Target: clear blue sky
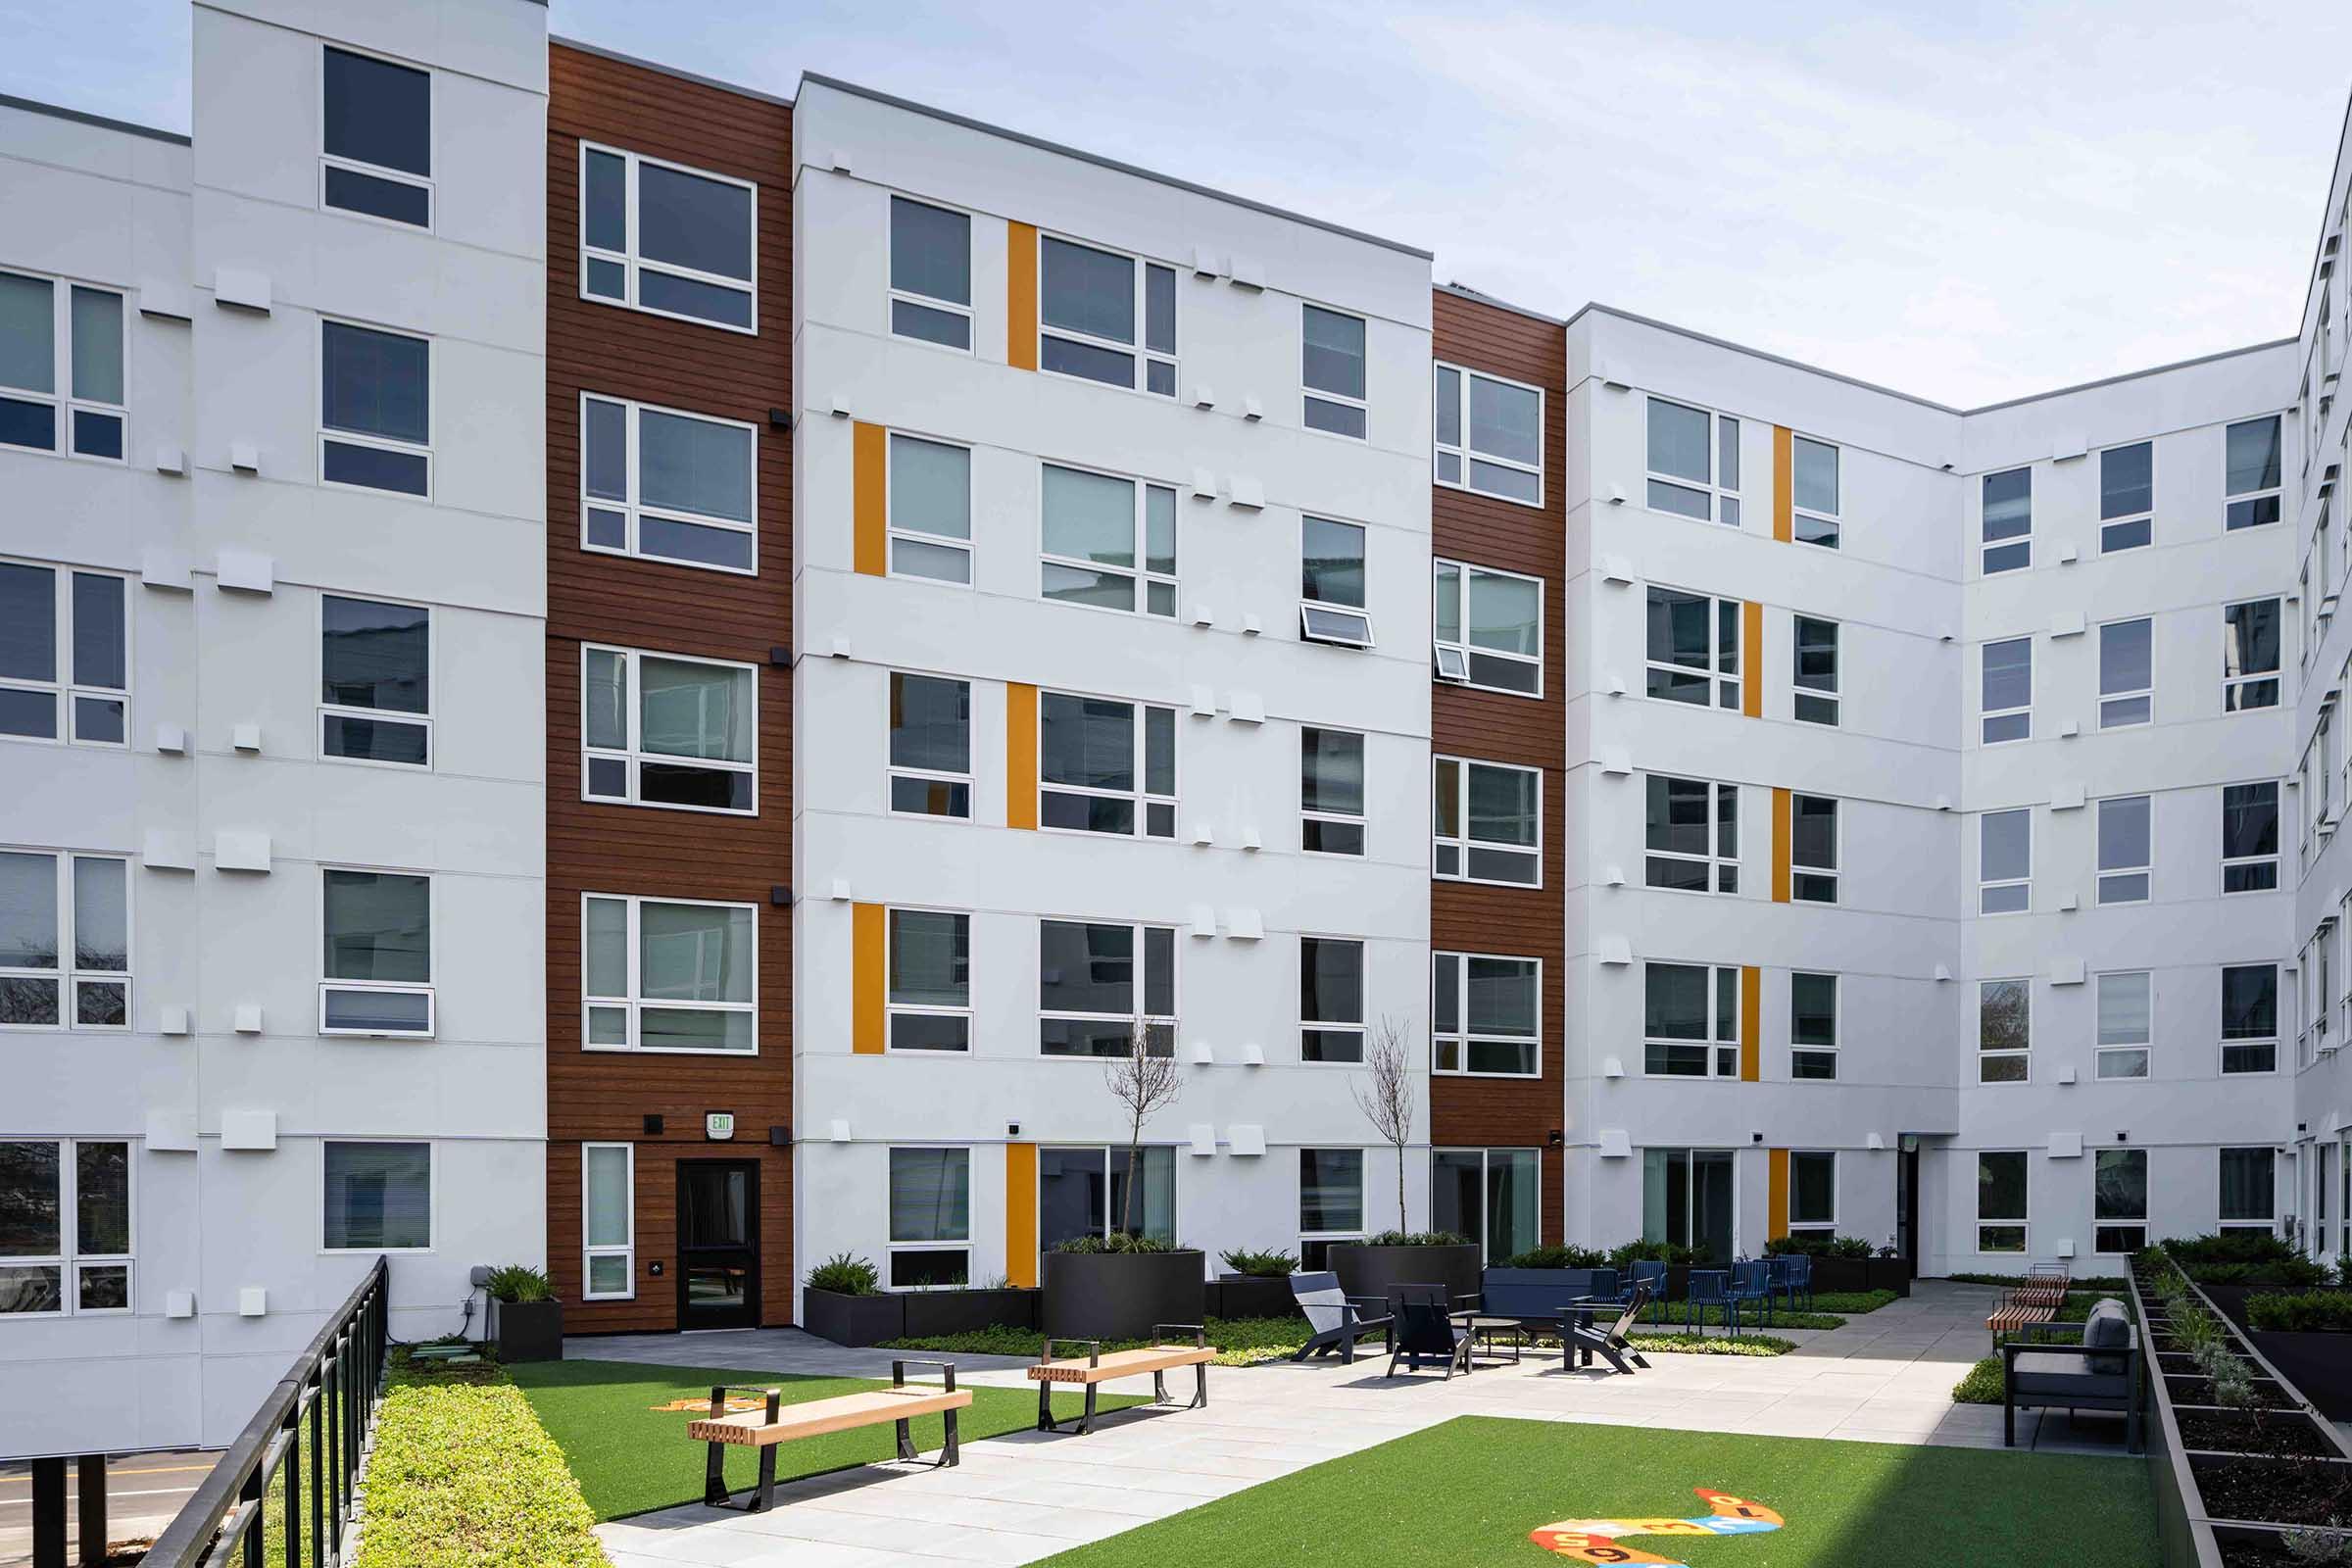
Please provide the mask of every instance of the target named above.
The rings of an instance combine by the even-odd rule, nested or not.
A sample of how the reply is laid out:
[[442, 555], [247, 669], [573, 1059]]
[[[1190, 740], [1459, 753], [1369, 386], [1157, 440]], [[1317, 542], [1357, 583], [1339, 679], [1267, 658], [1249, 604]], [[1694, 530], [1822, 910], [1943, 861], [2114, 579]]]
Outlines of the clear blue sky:
[[[555, 0], [556, 32], [785, 95], [811, 69], [1434, 249], [1438, 274], [1559, 315], [1592, 298], [1964, 406], [2275, 337], [2294, 331], [2352, 78], [2352, 4], [2318, 0], [2219, 8], [2204, 0], [1787, 6], [1696, 0], [1675, 7], [1206, 0], [1107, 6], [874, 0]], [[185, 129], [188, 10], [183, 0], [0, 0], [0, 91]]]

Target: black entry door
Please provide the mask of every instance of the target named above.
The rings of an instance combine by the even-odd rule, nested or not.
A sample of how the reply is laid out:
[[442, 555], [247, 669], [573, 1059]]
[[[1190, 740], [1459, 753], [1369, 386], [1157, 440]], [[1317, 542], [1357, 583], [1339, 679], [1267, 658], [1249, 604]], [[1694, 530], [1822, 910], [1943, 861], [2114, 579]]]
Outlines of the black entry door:
[[1919, 1244], [1920, 1196], [1919, 1189], [1919, 1152], [1915, 1146], [1898, 1152], [1896, 1208], [1897, 1218], [1896, 1250], [1898, 1257], [1909, 1263], [1915, 1275], [1921, 1254]]
[[759, 1168], [756, 1162], [725, 1160], [681, 1160], [677, 1166], [679, 1328], [684, 1329], [758, 1327], [760, 1298]]

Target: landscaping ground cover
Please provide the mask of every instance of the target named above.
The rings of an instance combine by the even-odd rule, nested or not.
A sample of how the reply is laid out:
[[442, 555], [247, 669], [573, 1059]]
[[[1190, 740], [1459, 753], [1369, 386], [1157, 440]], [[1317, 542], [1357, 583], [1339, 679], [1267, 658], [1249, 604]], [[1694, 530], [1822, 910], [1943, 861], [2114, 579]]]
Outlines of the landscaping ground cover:
[[[1311, 1333], [1303, 1317], [1228, 1320], [1209, 1319], [1206, 1336], [1219, 1351], [1214, 1364], [1239, 1367], [1289, 1358]], [[1784, 1354], [1795, 1348], [1793, 1342], [1766, 1333], [1742, 1332], [1737, 1339], [1717, 1334], [1679, 1332], [1679, 1320], [1672, 1321], [1665, 1332], [1629, 1335], [1629, 1343], [1643, 1352], [1721, 1354], [1756, 1356]], [[1034, 1357], [1042, 1352], [1042, 1332], [1001, 1325], [957, 1335], [885, 1341], [881, 1348], [941, 1355], [987, 1354]], [[1358, 1345], [1358, 1361], [1387, 1354], [1377, 1330]], [[1527, 1344], [1532, 1352], [1557, 1348], [1557, 1338], [1532, 1334]], [[1105, 1342], [1104, 1351], [1143, 1347], [1144, 1341]]]
[[1047, 1559], [1052, 1568], [1152, 1568], [1204, 1562], [1376, 1563], [1388, 1568], [1534, 1568], [1555, 1559], [1529, 1538], [1544, 1525], [1580, 1519], [1702, 1518], [1711, 1512], [1692, 1489], [1724, 1491], [1774, 1509], [1786, 1523], [1765, 1533], [1723, 1536], [1626, 1536], [1623, 1546], [1695, 1568], [1949, 1568], [1952, 1564], [2061, 1563], [2070, 1568], [2141, 1568], [2159, 1558], [2145, 1466], [2102, 1457], [1755, 1437], [1465, 1416]]
[[[687, 1440], [686, 1425], [706, 1410], [710, 1388], [717, 1383], [778, 1388], [787, 1404], [888, 1386], [870, 1379], [790, 1377], [770, 1371], [685, 1367], [600, 1360], [567, 1360], [517, 1364], [509, 1371], [562, 1454], [596, 1519], [604, 1520], [702, 1498], [706, 1446]], [[892, 1458], [896, 1450], [892, 1427], [882, 1425], [790, 1442], [777, 1447], [779, 1481]], [[966, 1443], [1035, 1426], [1036, 1397], [1028, 1389], [973, 1388], [974, 1403], [959, 1413], [959, 1437]], [[756, 1482], [756, 1450], [737, 1446], [726, 1453], [729, 1486], [743, 1490]], [[935, 1415], [912, 1422], [915, 1446], [925, 1456], [935, 1456], [944, 1440], [944, 1418]], [[1075, 1417], [1082, 1408], [1082, 1395], [1055, 1395], [1054, 1411]], [[1100, 1406], [1109, 1410], [1142, 1402], [1142, 1396], [1104, 1392]], [[662, 1409], [683, 1400], [701, 1408]]]

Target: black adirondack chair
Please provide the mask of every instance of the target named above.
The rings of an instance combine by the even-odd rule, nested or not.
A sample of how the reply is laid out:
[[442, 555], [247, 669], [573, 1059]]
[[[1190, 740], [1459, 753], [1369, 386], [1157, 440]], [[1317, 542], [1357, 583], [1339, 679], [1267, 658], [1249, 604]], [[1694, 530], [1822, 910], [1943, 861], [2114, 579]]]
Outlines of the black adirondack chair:
[[1369, 1304], [1371, 1298], [1351, 1298], [1342, 1291], [1335, 1272], [1295, 1273], [1290, 1277], [1295, 1298], [1313, 1332], [1290, 1359], [1299, 1361], [1339, 1351], [1344, 1362], [1352, 1364], [1358, 1340], [1376, 1335], [1388, 1339], [1392, 1322], [1385, 1310], [1367, 1315], [1359, 1309], [1359, 1299]]
[[1456, 1319], [1444, 1285], [1393, 1285], [1389, 1292], [1390, 1312], [1393, 1319], [1389, 1375], [1394, 1377], [1399, 1360], [1407, 1362], [1408, 1370], [1419, 1372], [1424, 1356], [1442, 1361], [1447, 1381], [1457, 1368], [1466, 1374], [1471, 1370], [1472, 1331]]
[[1627, 1337], [1650, 1298], [1649, 1281], [1639, 1281], [1620, 1316], [1606, 1328], [1577, 1324], [1568, 1325], [1562, 1339], [1564, 1368], [1573, 1370], [1579, 1350], [1585, 1351], [1588, 1364], [1592, 1353], [1601, 1355], [1617, 1373], [1631, 1374], [1636, 1366], [1647, 1369], [1646, 1359], [1631, 1347]]

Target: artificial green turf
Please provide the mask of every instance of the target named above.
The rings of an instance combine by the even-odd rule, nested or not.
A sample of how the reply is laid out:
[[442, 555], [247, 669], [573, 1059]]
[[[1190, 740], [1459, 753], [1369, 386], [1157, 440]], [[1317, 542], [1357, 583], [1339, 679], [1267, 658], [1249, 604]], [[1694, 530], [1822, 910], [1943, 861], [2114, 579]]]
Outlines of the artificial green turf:
[[[706, 1446], [687, 1440], [686, 1425], [704, 1411], [659, 1411], [652, 1407], [686, 1397], [705, 1405], [715, 1383], [778, 1388], [786, 1404], [886, 1387], [884, 1381], [793, 1377], [769, 1371], [691, 1368], [628, 1362], [571, 1359], [514, 1364], [507, 1370], [562, 1452], [598, 1521], [702, 1498]], [[789, 1442], [777, 1446], [779, 1481], [896, 1457], [892, 1427], [881, 1425]], [[974, 1387], [972, 1405], [958, 1412], [960, 1441], [967, 1442], [1034, 1427], [1037, 1401], [1030, 1390]], [[727, 1449], [727, 1480], [739, 1492], [757, 1482], [757, 1449], [741, 1446]], [[935, 1458], [944, 1441], [944, 1418], [936, 1415], [910, 1423], [919, 1454]], [[1082, 1408], [1082, 1396], [1055, 1394], [1056, 1416], [1076, 1416]], [[1104, 1389], [1098, 1408], [1116, 1409], [1142, 1402], [1141, 1396], [1113, 1395]], [[917, 1381], [932, 1382], [936, 1370], [923, 1367], [912, 1372]]]
[[1785, 1516], [1781, 1531], [1738, 1537], [1628, 1537], [1622, 1544], [1696, 1568], [1949, 1568], [1978, 1564], [2064, 1564], [2068, 1568], [2140, 1568], [2159, 1559], [2145, 1465], [2101, 1457], [1725, 1435], [1464, 1416], [1426, 1431], [1298, 1472], [1049, 1559], [1054, 1568], [1156, 1568], [1192, 1563], [1380, 1564], [1380, 1568], [1535, 1568], [1548, 1559], [1528, 1534], [1547, 1524], [1576, 1518], [1702, 1517], [1710, 1511], [1691, 1489], [1705, 1487], [1758, 1501]]

